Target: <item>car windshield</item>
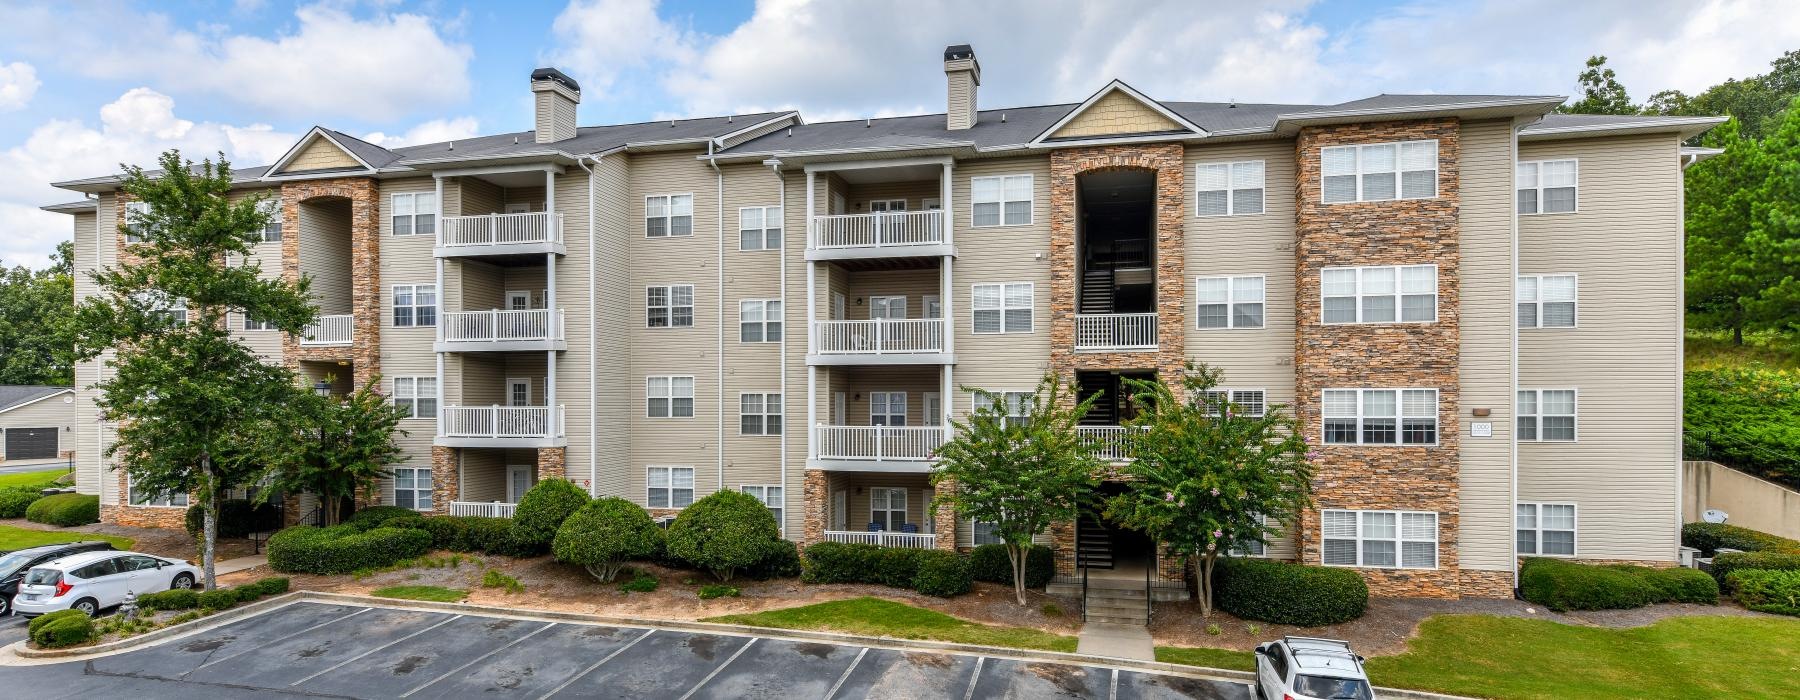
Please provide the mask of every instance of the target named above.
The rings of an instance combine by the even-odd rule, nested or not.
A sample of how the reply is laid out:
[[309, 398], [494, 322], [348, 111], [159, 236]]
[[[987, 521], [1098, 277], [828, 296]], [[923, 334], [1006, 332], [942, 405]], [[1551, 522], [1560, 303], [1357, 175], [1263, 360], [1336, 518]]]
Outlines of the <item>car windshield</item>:
[[1369, 685], [1364, 680], [1318, 676], [1300, 675], [1295, 678], [1294, 690], [1303, 695], [1331, 700], [1371, 700], [1373, 695]]
[[55, 569], [41, 568], [34, 568], [26, 576], [24, 583], [32, 585], [54, 585], [60, 580], [61, 572]]
[[15, 573], [21, 567], [35, 558], [35, 555], [15, 552], [0, 557], [0, 577], [10, 576]]

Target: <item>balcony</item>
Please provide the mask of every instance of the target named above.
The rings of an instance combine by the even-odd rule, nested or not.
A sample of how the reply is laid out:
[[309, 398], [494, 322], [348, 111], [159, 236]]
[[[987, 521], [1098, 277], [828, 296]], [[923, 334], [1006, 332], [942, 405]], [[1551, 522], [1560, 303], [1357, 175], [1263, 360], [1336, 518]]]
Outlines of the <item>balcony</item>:
[[532, 310], [501, 310], [446, 312], [439, 324], [439, 333], [434, 352], [486, 352], [566, 350], [564, 331], [565, 310], [536, 309]]
[[857, 320], [814, 321], [817, 346], [808, 360], [810, 364], [821, 365], [879, 364], [946, 364], [954, 360], [944, 352], [946, 325], [945, 319], [875, 319]]
[[1096, 443], [1100, 446], [1098, 456], [1112, 463], [1120, 463], [1132, 461], [1129, 450], [1129, 428], [1121, 426], [1078, 426], [1076, 430], [1077, 436], [1085, 442]]
[[1076, 314], [1075, 350], [1079, 352], [1129, 352], [1152, 351], [1158, 350], [1157, 313], [1115, 313], [1111, 314]]
[[808, 260], [832, 260], [869, 258], [939, 256], [953, 254], [946, 240], [942, 210], [924, 210], [841, 215], [820, 215], [811, 217], [809, 245], [806, 255]]
[[819, 425], [814, 427], [813, 437], [817, 462], [858, 463], [864, 465], [886, 465], [894, 471], [924, 471], [929, 469], [929, 462], [935, 458], [935, 452], [944, 442], [946, 431], [942, 426], [855, 426]]
[[564, 426], [565, 407], [559, 406], [495, 406], [480, 407], [449, 406], [442, 409], [437, 436], [433, 445], [452, 447], [557, 447], [566, 445]]
[[315, 322], [304, 328], [301, 334], [300, 346], [311, 347], [350, 346], [353, 340], [354, 318], [351, 314], [320, 316]]
[[518, 504], [502, 502], [481, 502], [451, 501], [448, 515], [457, 516], [464, 516], [506, 518], [512, 518]]
[[565, 254], [562, 214], [553, 211], [509, 214], [484, 214], [442, 217], [438, 232], [435, 253], [436, 257], [451, 257], [554, 253]]
[[876, 546], [915, 549], [934, 549], [936, 545], [936, 534], [930, 533], [836, 531], [828, 530], [823, 533], [826, 541], [851, 544], [871, 544]]

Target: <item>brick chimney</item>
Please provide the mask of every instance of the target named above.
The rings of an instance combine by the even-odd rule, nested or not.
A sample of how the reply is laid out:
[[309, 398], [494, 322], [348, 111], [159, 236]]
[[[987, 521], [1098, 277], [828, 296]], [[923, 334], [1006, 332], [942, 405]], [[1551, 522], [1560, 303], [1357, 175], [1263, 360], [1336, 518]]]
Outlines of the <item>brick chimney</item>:
[[540, 68], [532, 72], [530, 77], [535, 106], [535, 142], [546, 143], [564, 140], [576, 136], [577, 105], [580, 101], [580, 88], [576, 81], [554, 68]]
[[980, 81], [980, 68], [971, 45], [949, 45], [944, 52], [944, 68], [948, 81], [947, 126], [948, 130], [959, 130], [971, 128], [977, 121], [977, 92]]

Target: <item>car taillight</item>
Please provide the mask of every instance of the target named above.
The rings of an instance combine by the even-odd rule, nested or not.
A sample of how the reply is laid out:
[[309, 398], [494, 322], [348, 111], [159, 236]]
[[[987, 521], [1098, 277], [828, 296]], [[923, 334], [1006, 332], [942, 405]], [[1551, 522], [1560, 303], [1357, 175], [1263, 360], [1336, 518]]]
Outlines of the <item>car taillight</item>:
[[72, 589], [72, 585], [61, 579], [59, 579], [55, 586], [55, 593], [53, 597], [60, 597], [66, 594]]

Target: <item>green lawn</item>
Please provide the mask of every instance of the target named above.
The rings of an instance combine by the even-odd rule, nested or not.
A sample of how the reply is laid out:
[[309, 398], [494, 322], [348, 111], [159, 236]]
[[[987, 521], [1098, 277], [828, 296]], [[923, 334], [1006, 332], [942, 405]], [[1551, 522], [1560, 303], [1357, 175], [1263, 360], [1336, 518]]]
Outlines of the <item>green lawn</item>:
[[0, 551], [9, 551], [42, 545], [80, 541], [104, 540], [112, 543], [116, 549], [129, 550], [135, 542], [132, 538], [85, 532], [36, 530], [7, 526], [0, 526]]
[[1744, 346], [1734, 344], [1729, 334], [1698, 331], [1687, 331], [1684, 344], [1686, 369], [1693, 370], [1743, 367], [1760, 364], [1772, 369], [1800, 369], [1800, 341], [1790, 335], [1771, 333], [1753, 333], [1746, 336]]
[[967, 621], [937, 612], [871, 597], [852, 599], [756, 613], [730, 615], [707, 618], [702, 621], [774, 628], [831, 631], [873, 636], [1067, 652], [1075, 651], [1077, 638], [1027, 628], [992, 626]]
[[0, 474], [0, 488], [28, 486], [47, 486], [57, 478], [66, 473], [68, 469], [58, 467], [50, 470], [4, 474]]
[[1159, 646], [1155, 648], [1155, 660], [1161, 662], [1224, 669], [1254, 671], [1254, 658], [1251, 652], [1211, 648], [1171, 647]]
[[374, 590], [371, 595], [378, 597], [443, 602], [456, 602], [464, 599], [469, 594], [465, 590], [425, 585], [403, 585], [386, 587]]

